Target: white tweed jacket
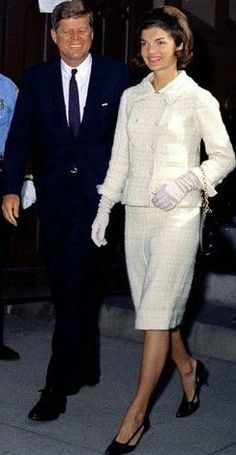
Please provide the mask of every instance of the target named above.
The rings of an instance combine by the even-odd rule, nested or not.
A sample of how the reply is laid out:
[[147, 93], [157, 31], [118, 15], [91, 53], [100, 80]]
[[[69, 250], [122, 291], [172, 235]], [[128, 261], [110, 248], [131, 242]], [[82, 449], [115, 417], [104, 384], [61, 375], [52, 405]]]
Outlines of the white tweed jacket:
[[[193, 171], [202, 183], [202, 167], [206, 176], [209, 196], [216, 195], [215, 187], [235, 166], [235, 155], [220, 114], [219, 105], [216, 99], [207, 91], [200, 87], [187, 75], [185, 71], [181, 71], [176, 78], [165, 86], [158, 94], [164, 103], [163, 112], [158, 123], [152, 110], [149, 109], [151, 102], [158, 100], [157, 95], [151, 83], [153, 77], [152, 73], [143, 79], [141, 83], [126, 90], [121, 99], [111, 158], [106, 177], [102, 185], [98, 185], [98, 192], [114, 202], [120, 202], [133, 206], [152, 206], [152, 193], [164, 180], [177, 177], [189, 170]], [[195, 207], [201, 205], [201, 195], [199, 189], [188, 193], [186, 197], [180, 202], [179, 206]], [[204, 141], [207, 159], [200, 164], [200, 145], [202, 139]]]

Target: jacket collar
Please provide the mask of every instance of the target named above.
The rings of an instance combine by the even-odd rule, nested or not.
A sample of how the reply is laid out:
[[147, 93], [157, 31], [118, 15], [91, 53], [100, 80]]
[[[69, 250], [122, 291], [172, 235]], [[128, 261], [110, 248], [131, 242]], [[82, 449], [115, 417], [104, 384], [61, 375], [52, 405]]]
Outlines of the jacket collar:
[[[173, 104], [177, 98], [186, 92], [189, 88], [197, 85], [193, 80], [193, 79], [188, 76], [184, 70], [181, 70], [176, 78], [170, 82], [158, 92], [163, 97], [167, 104]], [[137, 87], [137, 99], [147, 98], [151, 96], [156, 93], [152, 84], [153, 77], [153, 73], [148, 74]]]

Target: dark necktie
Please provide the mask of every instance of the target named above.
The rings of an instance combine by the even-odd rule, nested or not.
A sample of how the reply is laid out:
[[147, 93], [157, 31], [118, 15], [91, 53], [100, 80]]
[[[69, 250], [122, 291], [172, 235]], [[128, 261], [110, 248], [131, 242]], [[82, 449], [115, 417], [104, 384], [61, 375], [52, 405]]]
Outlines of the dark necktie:
[[80, 123], [80, 115], [79, 96], [77, 84], [75, 77], [76, 73], [77, 73], [77, 69], [72, 69], [71, 72], [71, 77], [69, 87], [69, 111], [68, 109], [69, 126], [73, 133], [74, 137], [76, 137], [79, 129]]

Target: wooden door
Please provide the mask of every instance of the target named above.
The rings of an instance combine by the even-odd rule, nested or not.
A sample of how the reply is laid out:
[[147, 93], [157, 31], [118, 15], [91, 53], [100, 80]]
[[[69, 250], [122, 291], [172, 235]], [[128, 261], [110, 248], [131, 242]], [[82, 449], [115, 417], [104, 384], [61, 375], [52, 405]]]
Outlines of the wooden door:
[[[195, 2], [191, 0], [182, 0], [180, 5], [190, 18], [193, 25], [195, 42], [193, 63], [190, 68], [190, 72], [201, 85], [212, 92], [213, 95], [218, 99], [225, 124], [235, 150], [236, 150], [236, 68], [235, 60], [236, 50], [236, 2], [231, 0], [211, 0]], [[212, 205], [219, 221], [230, 224], [236, 224], [236, 202], [235, 187], [236, 173], [234, 170], [223, 182], [218, 189], [218, 195], [212, 199]]]
[[[201, 85], [210, 90], [220, 102], [223, 115], [232, 140], [236, 147], [236, 67], [235, 63], [236, 47], [236, 0], [201, 0], [197, 2], [192, 0], [124, 0], [92, 0], [95, 13], [95, 37], [93, 46], [95, 51], [107, 56], [116, 57], [128, 62], [133, 53], [135, 38], [135, 25], [142, 12], [154, 6], [160, 6], [164, 3], [182, 8], [190, 17], [194, 30], [195, 42], [194, 61], [189, 71]], [[19, 84], [25, 69], [55, 56], [57, 52], [55, 47], [50, 38], [50, 15], [39, 13], [38, 2], [34, 0], [0, 0], [0, 70]], [[10, 269], [26, 270], [26, 274], [36, 267], [41, 267], [41, 260], [39, 255], [38, 234], [39, 229], [35, 209], [31, 208], [22, 215], [20, 227], [11, 238], [8, 265]], [[235, 173], [222, 185], [219, 197], [215, 198], [216, 204], [222, 217], [227, 217], [229, 222], [236, 216], [235, 199]], [[125, 278], [116, 286], [119, 290], [126, 289]], [[123, 262], [123, 252], [119, 252], [117, 262]]]
[[[34, 0], [1, 0], [0, 7], [0, 71], [7, 75], [19, 86], [24, 70], [31, 66], [35, 65], [56, 56], [57, 50], [50, 37], [50, 14], [39, 13], [38, 1]], [[112, 0], [93, 0], [91, 3], [94, 8], [95, 18], [95, 37], [93, 45], [94, 51], [107, 56], [118, 58], [127, 62], [132, 54], [134, 37], [135, 22], [144, 9], [151, 7], [153, 1], [129, 0], [124, 1]], [[9, 228], [11, 232], [9, 247], [9, 252], [4, 273], [6, 283], [12, 284], [12, 276], [15, 285], [23, 282], [23, 289], [17, 292], [25, 296], [28, 292], [35, 297], [32, 285], [44, 280], [44, 275], [42, 260], [39, 253], [39, 227], [35, 208], [33, 207], [21, 213], [18, 230]], [[114, 259], [114, 268], [123, 268], [124, 260], [122, 246]], [[123, 285], [113, 284], [116, 288]], [[40, 286], [45, 291], [46, 287]], [[126, 281], [126, 276], [122, 282]]]

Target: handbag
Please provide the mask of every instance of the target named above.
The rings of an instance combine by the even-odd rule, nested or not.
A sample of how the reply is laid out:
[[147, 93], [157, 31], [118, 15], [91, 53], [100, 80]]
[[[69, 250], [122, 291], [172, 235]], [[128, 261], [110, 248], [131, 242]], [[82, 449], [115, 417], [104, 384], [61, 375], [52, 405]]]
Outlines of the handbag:
[[206, 177], [203, 169], [201, 169], [203, 177], [202, 199], [201, 212], [199, 249], [201, 257], [204, 261], [203, 261], [207, 267], [207, 270], [211, 270], [218, 273], [235, 273], [236, 269], [236, 220], [234, 221], [228, 222], [220, 218], [214, 213], [209, 204], [209, 200], [207, 188]]

